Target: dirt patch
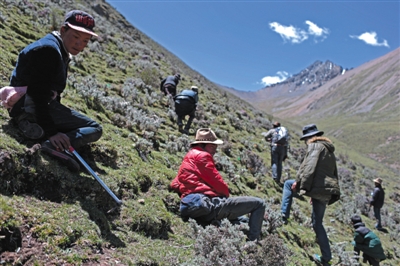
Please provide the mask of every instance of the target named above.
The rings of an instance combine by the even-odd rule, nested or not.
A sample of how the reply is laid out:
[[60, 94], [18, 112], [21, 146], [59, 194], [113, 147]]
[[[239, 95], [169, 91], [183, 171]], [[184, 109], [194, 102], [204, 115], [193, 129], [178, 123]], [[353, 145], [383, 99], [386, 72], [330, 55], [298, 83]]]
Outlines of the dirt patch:
[[[23, 226], [19, 228], [5, 229], [0, 230], [0, 264], [13, 265], [34, 265], [39, 262], [42, 265], [63, 265], [68, 266], [77, 265], [74, 263], [69, 263], [61, 258], [50, 258], [46, 252], [47, 243], [41, 241], [33, 234], [28, 226]], [[88, 256], [88, 258], [82, 263], [79, 265], [114, 265], [119, 260], [112, 258], [116, 255], [113, 249], [93, 247], [93, 254]], [[79, 252], [80, 246], [75, 246], [69, 249], [74, 249], [78, 254]], [[125, 265], [119, 262], [118, 265]]]

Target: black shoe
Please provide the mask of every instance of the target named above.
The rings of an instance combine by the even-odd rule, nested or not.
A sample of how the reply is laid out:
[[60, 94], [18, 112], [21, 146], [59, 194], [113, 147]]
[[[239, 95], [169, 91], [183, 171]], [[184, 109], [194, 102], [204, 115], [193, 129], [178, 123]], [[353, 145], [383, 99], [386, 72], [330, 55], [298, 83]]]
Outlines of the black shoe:
[[278, 178], [273, 178], [274, 182], [280, 187], [283, 188], [284, 183], [283, 185]]
[[189, 131], [185, 129], [181, 131], [183, 132], [181, 133], [188, 135], [189, 135]]
[[65, 152], [60, 152], [55, 149], [49, 141], [46, 141], [42, 143], [41, 150], [46, 153], [53, 157], [57, 158], [57, 159], [65, 164], [70, 171], [77, 172], [80, 170], [80, 165], [69, 155]]
[[28, 119], [23, 119], [18, 122], [18, 127], [22, 132], [26, 138], [33, 139], [39, 139], [43, 137], [44, 133], [43, 129], [36, 123], [33, 123], [27, 120]]
[[283, 224], [287, 225], [288, 223], [288, 219], [283, 215], [282, 214], [282, 219], [281, 217]]

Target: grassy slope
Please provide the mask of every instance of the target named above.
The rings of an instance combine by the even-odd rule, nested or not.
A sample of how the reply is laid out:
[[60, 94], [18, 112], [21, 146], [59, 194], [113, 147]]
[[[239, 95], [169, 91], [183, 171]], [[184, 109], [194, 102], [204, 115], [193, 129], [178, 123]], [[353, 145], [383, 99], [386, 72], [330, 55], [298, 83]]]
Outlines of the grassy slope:
[[[20, 134], [8, 121], [8, 113], [1, 108], [0, 154], [10, 154], [0, 167], [0, 228], [7, 230], [18, 228], [22, 231], [24, 241], [32, 240], [33, 247], [26, 246], [18, 253], [2, 251], [10, 258], [17, 258], [15, 264], [22, 263], [42, 265], [47, 263], [64, 264], [103, 263], [113, 265], [118, 261], [126, 265], [177, 265], [192, 258], [194, 241], [189, 225], [182, 222], [177, 213], [178, 195], [168, 192], [167, 186], [174, 176], [186, 151], [186, 145], [194, 138], [180, 135], [171, 114], [165, 106], [166, 100], [157, 90], [161, 78], [176, 71], [180, 72], [183, 78], [179, 88], [187, 88], [192, 85], [199, 85], [201, 108], [192, 128], [211, 126], [219, 136], [232, 145], [230, 153], [219, 152], [217, 159], [224, 165], [223, 175], [231, 187], [233, 195], [254, 195], [264, 198], [269, 204], [269, 211], [279, 213], [281, 192], [271, 181], [269, 167], [269, 152], [260, 134], [270, 126], [270, 119], [234, 96], [225, 94], [198, 73], [192, 70], [170, 53], [133, 28], [126, 28], [124, 19], [104, 5], [102, 10], [109, 14], [108, 18], [96, 16], [100, 38], [72, 61], [68, 86], [65, 92], [63, 103], [99, 121], [104, 127], [103, 138], [80, 153], [103, 180], [125, 203], [120, 209], [112, 210], [114, 203], [90, 175], [84, 172], [73, 174], [50, 158], [37, 152], [31, 154], [25, 150], [34, 146], [34, 142], [24, 140]], [[20, 49], [50, 31], [52, 13], [60, 22], [66, 9], [80, 8], [96, 13], [80, 1], [60, 6], [41, 1], [14, 3], [16, 1], [0, 1], [0, 38], [0, 75], [5, 86]], [[359, 163], [353, 163], [353, 155], [338, 147], [339, 167], [350, 172], [352, 185], [361, 189], [344, 188], [344, 200], [328, 209], [325, 220], [337, 261], [340, 248], [335, 243], [346, 243], [341, 249], [350, 250], [351, 229], [346, 222], [347, 216], [358, 210], [353, 197], [358, 193], [363, 197], [369, 196], [374, 164], [366, 168]], [[293, 220], [288, 226], [279, 227], [276, 232], [294, 253], [297, 265], [309, 265], [309, 255], [318, 252], [313, 233], [308, 225], [310, 209], [306, 200], [295, 200]], [[293, 177], [299, 164], [302, 144], [294, 137], [290, 158], [285, 164], [285, 175]], [[398, 223], [390, 226], [397, 238], [390, 234], [380, 234], [388, 253], [399, 255], [398, 232]], [[387, 217], [394, 210], [395, 202], [389, 196], [385, 207]], [[248, 154], [264, 164], [255, 171]], [[387, 181], [387, 196], [395, 192], [394, 182]], [[300, 132], [297, 127], [288, 125], [290, 132]], [[363, 217], [372, 229], [373, 222], [370, 218]], [[390, 176], [390, 172], [380, 172], [384, 178]], [[32, 250], [30, 255], [22, 252]], [[46, 14], [37, 18], [36, 14]], [[386, 262], [394, 264], [393, 259]]]

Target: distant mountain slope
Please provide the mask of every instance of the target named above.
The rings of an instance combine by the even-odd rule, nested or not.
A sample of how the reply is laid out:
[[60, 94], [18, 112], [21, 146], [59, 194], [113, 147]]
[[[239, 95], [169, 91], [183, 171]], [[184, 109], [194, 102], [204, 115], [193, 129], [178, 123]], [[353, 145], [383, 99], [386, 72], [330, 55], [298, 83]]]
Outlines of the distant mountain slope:
[[[351, 147], [381, 162], [384, 162], [400, 171], [398, 163], [400, 144], [400, 125], [398, 117], [400, 113], [400, 47], [382, 57], [375, 59], [349, 71], [344, 71], [339, 66], [327, 67], [328, 61], [322, 69], [326, 71], [308, 71], [316, 68], [316, 63], [284, 82], [253, 92], [240, 92], [230, 89], [228, 90], [249, 102], [258, 108], [278, 117], [297, 123], [317, 122], [324, 126]], [[360, 138], [360, 132], [370, 132], [364, 138]], [[321, 77], [315, 83], [315, 76]]]
[[[290, 103], [298, 97], [309, 92], [317, 89], [332, 79], [344, 73], [346, 71], [340, 66], [335, 64], [328, 60], [325, 62], [317, 61], [297, 74], [296, 74], [282, 82], [277, 84], [271, 85], [257, 91], [251, 92], [240, 91], [230, 88], [225, 88], [225, 89], [258, 107], [269, 112], [275, 112], [276, 108], [281, 109], [282, 105], [286, 106], [288, 101]], [[275, 101], [279, 101], [279, 104]], [[279, 100], [285, 100], [282, 102]]]

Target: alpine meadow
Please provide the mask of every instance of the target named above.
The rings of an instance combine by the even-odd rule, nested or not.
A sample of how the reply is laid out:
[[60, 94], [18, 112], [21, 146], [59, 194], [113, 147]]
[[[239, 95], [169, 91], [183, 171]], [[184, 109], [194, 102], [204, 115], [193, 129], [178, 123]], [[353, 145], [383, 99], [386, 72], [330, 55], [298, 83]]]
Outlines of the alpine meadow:
[[[379, 78], [377, 73], [386, 60], [351, 70], [352, 77], [339, 76], [313, 91], [318, 97], [298, 96], [315, 101], [306, 103], [316, 110], [322, 105], [333, 107], [325, 112], [303, 112], [301, 118], [294, 115], [293, 109], [283, 110], [270, 104], [263, 110], [260, 103], [226, 89], [208, 80], [140, 31], [105, 1], [55, 0], [0, 0], [0, 87], [7, 86], [19, 52], [28, 44], [59, 28], [67, 11], [77, 9], [83, 10], [95, 16], [97, 37], [91, 40], [85, 50], [72, 58], [68, 72], [67, 87], [62, 95], [62, 103], [95, 120], [103, 126], [103, 137], [79, 151], [80, 155], [122, 202], [119, 207], [90, 173], [83, 169], [77, 173], [71, 172], [62, 164], [40, 150], [40, 142], [25, 139], [4, 107], [0, 109], [0, 265], [135, 265], [139, 266], [208, 265], [315, 265], [312, 254], [321, 253], [311, 225], [311, 209], [309, 198], [300, 196], [294, 199], [289, 224], [284, 224], [281, 219], [282, 188], [271, 178], [270, 147], [261, 134], [269, 130], [276, 118], [288, 129], [290, 136], [290, 150], [283, 166], [282, 180], [294, 179], [306, 152], [306, 146], [300, 139], [303, 125], [315, 122], [334, 143], [341, 191], [341, 200], [327, 207], [324, 222], [333, 254], [332, 265], [362, 265], [362, 261], [354, 258], [352, 242], [354, 230], [349, 217], [358, 213], [368, 228], [374, 229], [375, 219], [368, 203], [377, 177], [382, 178], [386, 196], [381, 212], [384, 231], [373, 230], [381, 240], [387, 258], [379, 265], [398, 265], [400, 258], [400, 187], [398, 183], [399, 135], [398, 107], [399, 103], [399, 60], [393, 71]], [[232, 196], [256, 196], [265, 200], [266, 208], [260, 242], [246, 242], [247, 224], [234, 225], [224, 219], [219, 227], [213, 225], [202, 227], [193, 220], [183, 221], [179, 214], [180, 197], [169, 189], [169, 183], [173, 180], [198, 128], [211, 128], [224, 143], [220, 145], [214, 158]], [[159, 86], [162, 78], [180, 72], [179, 91], [194, 86], [199, 87], [199, 103], [189, 135], [179, 133], [175, 113]], [[378, 105], [361, 114], [350, 106], [358, 100], [352, 90], [360, 87], [367, 76], [376, 77], [367, 81], [370, 86], [398, 77]], [[373, 141], [371, 134], [378, 134], [375, 127], [380, 119], [384, 122], [383, 135]], [[283, 105], [293, 108], [293, 101], [279, 98]], [[398, 111], [390, 117], [382, 116], [382, 110]], [[349, 101], [328, 101], [340, 94]], [[365, 119], [359, 133], [360, 116]], [[334, 131], [341, 124], [347, 125], [340, 131]], [[388, 135], [394, 141], [387, 144]]]

